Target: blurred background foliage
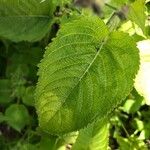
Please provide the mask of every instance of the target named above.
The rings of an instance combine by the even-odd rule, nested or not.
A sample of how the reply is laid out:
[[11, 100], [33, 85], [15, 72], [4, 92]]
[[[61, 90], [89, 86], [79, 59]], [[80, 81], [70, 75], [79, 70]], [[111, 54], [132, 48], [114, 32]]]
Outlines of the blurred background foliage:
[[[75, 0], [74, 3], [70, 0], [51, 0], [51, 20], [48, 29], [48, 31], [44, 36], [39, 33], [37, 41], [32, 42], [22, 41], [20, 39], [12, 40], [3, 36], [0, 29], [0, 150], [48, 150], [56, 144], [57, 149], [70, 149], [76, 138], [78, 133], [74, 133], [58, 138], [53, 136], [49, 136], [38, 128], [38, 122], [36, 112], [34, 106], [34, 91], [38, 78], [37, 76], [38, 64], [42, 58], [46, 46], [52, 41], [61, 25], [75, 18], [82, 13], [95, 13], [106, 22], [114, 12], [124, 9], [127, 3], [130, 7], [130, 11], [124, 20], [118, 26], [117, 30], [123, 31], [129, 33], [136, 41], [140, 50], [141, 58], [141, 71], [136, 80], [134, 89], [119, 108], [115, 109], [110, 119], [110, 138], [109, 145], [112, 150], [118, 149], [123, 150], [143, 150], [150, 149], [150, 40], [148, 40], [150, 36], [150, 1], [136, 0], [137, 1], [131, 0], [96, 0], [95, 2], [80, 0]], [[146, 87], [141, 83], [145, 83]], [[2, 27], [0, 22], [0, 28]], [[24, 36], [19, 38], [24, 38]]]

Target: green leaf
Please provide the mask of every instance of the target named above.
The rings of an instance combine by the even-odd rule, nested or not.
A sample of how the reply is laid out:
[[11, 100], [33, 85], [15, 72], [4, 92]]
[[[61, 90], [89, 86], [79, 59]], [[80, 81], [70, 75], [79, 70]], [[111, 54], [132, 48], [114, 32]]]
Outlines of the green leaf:
[[11, 95], [12, 93], [11, 84], [10, 80], [5, 79], [1, 79], [0, 82], [0, 104], [8, 103], [12, 100]]
[[108, 1], [108, 4], [112, 5], [110, 6], [120, 7], [126, 4], [128, 4], [126, 3], [130, 0], [112, 0]]
[[26, 125], [29, 123], [29, 115], [28, 111], [24, 105], [12, 104], [14, 105], [11, 105], [7, 108], [5, 113], [5, 117], [7, 117], [7, 123], [13, 128], [20, 132], [25, 126]]
[[145, 10], [146, 12], [145, 4], [145, 0], [136, 0], [135, 2], [130, 5], [129, 11], [128, 18], [139, 26], [142, 30], [145, 35], [146, 30], [145, 29], [145, 25], [146, 17]]
[[135, 33], [132, 37], [134, 38], [136, 42], [138, 42], [144, 40], [144, 37], [141, 36]]
[[[128, 99], [125, 103], [123, 107], [123, 110], [128, 113], [133, 113], [137, 111], [135, 107], [134, 109], [135, 102], [136, 104], [135, 100], [132, 99]], [[138, 104], [140, 105], [141, 103]], [[139, 107], [140, 107], [140, 106], [139, 106]]]
[[109, 32], [106, 26], [98, 17], [90, 16], [83, 16], [78, 19], [62, 26], [55, 40], [47, 47], [44, 58], [39, 66], [39, 79], [36, 91], [36, 107], [39, 118], [39, 123], [42, 129], [52, 134], [59, 134], [74, 131], [84, 127], [98, 118], [103, 118], [109, 113], [128, 95], [132, 88], [133, 84], [133, 80], [138, 69], [139, 63], [139, 57], [135, 42], [128, 35], [121, 32], [117, 32], [109, 33]]
[[57, 0], [52, 0], [53, 5], [56, 6], [64, 6], [62, 5], [67, 4], [71, 2], [71, 0], [59, 0], [55, 1]]
[[38, 146], [38, 150], [56, 150], [54, 149], [56, 141], [56, 137], [42, 137], [42, 138]]
[[97, 150], [107, 150], [108, 148], [108, 139], [109, 141], [108, 134], [109, 134], [108, 123], [106, 121], [102, 120], [100, 121], [94, 122], [94, 123], [90, 125], [86, 128], [81, 130], [79, 133], [79, 135], [77, 139], [75, 144], [73, 146], [72, 150], [94, 150], [92, 149]]
[[12, 40], [16, 42], [21, 41], [36, 41], [41, 39], [49, 31], [51, 23], [51, 15], [50, 8], [51, 2], [48, 0], [43, 0], [45, 1], [39, 0], [1, 0], [0, 3], [0, 36], [4, 38], [6, 38]]
[[142, 131], [144, 128], [144, 122], [137, 118], [134, 118], [133, 122], [132, 123], [133, 128], [134, 128], [139, 131]]
[[[139, 136], [139, 139], [143, 140], [148, 139], [150, 138], [150, 131], [149, 133], [150, 129], [150, 128], [144, 128], [141, 132]], [[150, 122], [149, 125], [150, 127]]]
[[148, 150], [146, 145], [143, 141], [138, 139], [139, 138], [134, 137], [124, 138], [118, 135], [117, 136], [116, 135], [117, 141], [120, 147], [119, 146], [119, 150], [128, 150], [126, 149], [131, 150]]
[[23, 103], [30, 106], [34, 106], [34, 97], [35, 87], [33, 86], [29, 86], [31, 87], [27, 87], [24, 92], [22, 98]]
[[138, 113], [136, 112], [140, 109], [141, 105], [142, 107], [143, 97], [139, 95], [135, 89], [132, 91], [132, 93], [133, 99], [128, 99], [124, 104], [122, 108], [124, 109], [122, 110], [128, 113]]
[[79, 133], [78, 134], [78, 130], [77, 132], [73, 132], [66, 134], [63, 135], [57, 138], [57, 142], [55, 144], [54, 150], [56, 149], [61, 150], [67, 149], [65, 148], [68, 147], [74, 144], [77, 138]]

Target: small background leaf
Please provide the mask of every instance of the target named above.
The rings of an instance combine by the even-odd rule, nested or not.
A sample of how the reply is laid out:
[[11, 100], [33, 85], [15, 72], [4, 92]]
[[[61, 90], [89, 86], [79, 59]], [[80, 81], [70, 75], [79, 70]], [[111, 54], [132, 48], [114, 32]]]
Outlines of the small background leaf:
[[5, 116], [6, 118], [7, 116], [7, 123], [13, 128], [20, 132], [25, 126], [26, 125], [29, 123], [29, 115], [28, 111], [24, 105], [12, 104], [14, 105], [12, 105], [6, 109]]
[[137, 93], [138, 92], [134, 89], [132, 92], [134, 96], [133, 99], [127, 99], [122, 107], [123, 111], [129, 114], [132, 113], [136, 113], [140, 108], [143, 103], [143, 97]]
[[145, 25], [146, 16], [145, 11], [146, 11], [145, 4], [145, 0], [136, 0], [135, 2], [130, 5], [129, 11], [128, 18], [139, 26], [142, 30], [144, 34], [146, 34], [146, 30]]
[[30, 86], [30, 87], [25, 88], [25, 90], [22, 97], [23, 103], [30, 106], [34, 106], [34, 97], [35, 87], [34, 86]]
[[6, 0], [1, 0], [0, 3], [0, 35], [1, 37], [9, 39], [16, 42], [21, 41], [35, 41], [39, 40], [43, 37], [45, 36], [45, 35], [49, 30], [51, 23], [52, 18], [51, 17], [51, 9], [50, 11], [51, 2], [48, 0], [40, 1], [42, 0], [10, 0], [4, 1]]

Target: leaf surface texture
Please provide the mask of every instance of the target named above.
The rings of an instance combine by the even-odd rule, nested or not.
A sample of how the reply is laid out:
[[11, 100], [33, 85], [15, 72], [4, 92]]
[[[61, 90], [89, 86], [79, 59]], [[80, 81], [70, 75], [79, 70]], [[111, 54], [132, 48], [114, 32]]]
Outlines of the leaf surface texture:
[[36, 41], [41, 39], [48, 31], [50, 27], [51, 23], [51, 14], [50, 10], [51, 2], [48, 0], [43, 0], [45, 1], [39, 0], [0, 0], [0, 36], [4, 38], [9, 39], [16, 42], [23, 41]]
[[41, 128], [52, 134], [61, 134], [77, 130], [84, 127], [88, 124], [93, 122], [95, 119], [104, 117], [114, 109], [129, 93], [133, 85], [133, 80], [138, 69], [139, 63], [139, 57], [135, 42], [128, 35], [121, 32], [117, 32], [109, 33], [109, 32], [106, 26], [98, 17], [83, 16], [78, 19], [66, 24], [62, 26], [57, 36], [47, 48], [44, 57], [39, 66], [39, 73], [38, 71], [39, 79], [36, 91], [36, 106], [39, 117], [39, 121]]
[[97, 150], [107, 150], [108, 148], [109, 135], [109, 131], [108, 124], [106, 120], [102, 120], [95, 122], [90, 125], [86, 128], [81, 130], [79, 133], [79, 135], [77, 139], [75, 144], [73, 146], [72, 150], [94, 150], [92, 149]]

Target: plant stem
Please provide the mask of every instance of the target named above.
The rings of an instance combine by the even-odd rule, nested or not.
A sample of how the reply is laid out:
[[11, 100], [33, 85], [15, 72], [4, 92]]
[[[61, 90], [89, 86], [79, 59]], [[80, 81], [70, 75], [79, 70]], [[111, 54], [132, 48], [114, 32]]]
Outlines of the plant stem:
[[106, 6], [114, 10], [117, 10], [117, 8], [107, 3], [105, 3], [105, 7]]
[[116, 13], [115, 11], [111, 16], [107, 22], [108, 23], [106, 23], [109, 28], [110, 32], [111, 32], [117, 29], [121, 21], [120, 20], [120, 19]]
[[128, 11], [129, 9], [127, 5], [124, 6], [120, 9], [122, 10], [117, 10], [113, 13], [109, 19], [106, 24], [107, 24], [110, 30], [111, 31], [112, 31], [116, 30], [122, 21], [126, 20], [126, 15], [127, 17]]

